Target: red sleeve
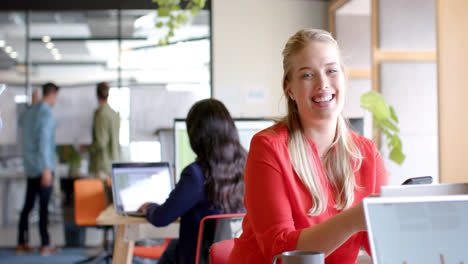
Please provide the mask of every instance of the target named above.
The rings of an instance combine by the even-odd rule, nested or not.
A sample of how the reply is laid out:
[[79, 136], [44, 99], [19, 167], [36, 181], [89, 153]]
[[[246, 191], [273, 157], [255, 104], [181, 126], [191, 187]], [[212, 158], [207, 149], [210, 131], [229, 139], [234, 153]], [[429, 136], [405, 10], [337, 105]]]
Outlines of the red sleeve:
[[[374, 176], [375, 180], [374, 189], [372, 193], [376, 194], [380, 194], [380, 190], [381, 186], [383, 186], [387, 185], [388, 181], [389, 174], [384, 165], [384, 161], [380, 153], [373, 142], [371, 142], [371, 149], [374, 154], [375, 175]], [[371, 256], [371, 251], [369, 242], [368, 237], [368, 233], [364, 232], [363, 240], [363, 244], [362, 244], [366, 252]]]
[[388, 172], [385, 168], [383, 159], [380, 153], [377, 149], [373, 143], [374, 153], [376, 154], [374, 155], [375, 167], [375, 185], [374, 192], [372, 193], [380, 194], [380, 187], [383, 186], [387, 185], [389, 173]]
[[270, 261], [275, 255], [284, 251], [295, 250], [298, 238], [301, 230], [296, 230], [292, 214], [291, 206], [289, 200], [286, 180], [290, 176], [284, 174], [284, 164], [289, 156], [284, 154], [285, 148], [278, 143], [264, 136], [255, 136], [252, 140], [245, 169], [245, 205], [249, 216], [249, 220], [259, 246], [265, 258]]
[[369, 242], [368, 237], [368, 233], [366, 232], [364, 232], [364, 240], [362, 245], [365, 250], [369, 256], [372, 256]]

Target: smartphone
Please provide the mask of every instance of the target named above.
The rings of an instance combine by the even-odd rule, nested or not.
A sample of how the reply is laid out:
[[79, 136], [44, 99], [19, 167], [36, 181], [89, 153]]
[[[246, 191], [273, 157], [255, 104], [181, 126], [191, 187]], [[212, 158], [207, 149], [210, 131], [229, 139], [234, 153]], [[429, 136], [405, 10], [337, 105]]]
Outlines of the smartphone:
[[422, 184], [431, 184], [433, 182], [433, 178], [430, 176], [422, 176], [420, 177], [416, 177], [410, 178], [406, 180], [401, 184], [403, 185]]

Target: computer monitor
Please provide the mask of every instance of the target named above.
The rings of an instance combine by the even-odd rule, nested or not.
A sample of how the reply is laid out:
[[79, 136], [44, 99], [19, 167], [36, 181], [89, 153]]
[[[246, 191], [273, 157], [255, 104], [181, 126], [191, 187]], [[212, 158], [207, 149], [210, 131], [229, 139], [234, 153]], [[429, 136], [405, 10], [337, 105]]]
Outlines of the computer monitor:
[[348, 120], [352, 130], [360, 135], [364, 136], [364, 119], [362, 118], [348, 118]]
[[[196, 155], [191, 148], [186, 127], [185, 119], [174, 119], [174, 149], [175, 171], [175, 181], [178, 182], [182, 170], [196, 159]], [[247, 152], [250, 146], [250, 142], [253, 136], [258, 132], [274, 124], [274, 121], [261, 118], [236, 118], [234, 120], [239, 136], [241, 144]]]

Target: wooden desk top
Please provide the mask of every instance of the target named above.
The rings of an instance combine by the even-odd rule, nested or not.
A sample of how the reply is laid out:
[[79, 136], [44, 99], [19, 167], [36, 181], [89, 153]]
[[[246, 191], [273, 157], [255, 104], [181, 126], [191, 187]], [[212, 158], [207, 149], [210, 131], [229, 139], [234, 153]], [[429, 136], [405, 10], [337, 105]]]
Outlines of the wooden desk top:
[[116, 213], [113, 205], [109, 205], [98, 217], [96, 221], [97, 225], [112, 225], [133, 224], [141, 224], [148, 223], [147, 218], [143, 217], [121, 216]]

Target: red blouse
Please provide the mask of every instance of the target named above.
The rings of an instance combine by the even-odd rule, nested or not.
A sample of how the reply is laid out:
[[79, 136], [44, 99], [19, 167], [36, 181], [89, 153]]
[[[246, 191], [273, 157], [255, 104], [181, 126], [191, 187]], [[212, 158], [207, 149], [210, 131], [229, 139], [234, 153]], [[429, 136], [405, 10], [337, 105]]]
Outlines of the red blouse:
[[[236, 239], [234, 248], [227, 263], [233, 264], [244, 263], [270, 263], [275, 255], [285, 251], [295, 250], [301, 230], [318, 224], [341, 212], [334, 208], [335, 203], [330, 186], [325, 191], [328, 198], [327, 210], [318, 216], [312, 217], [307, 214], [312, 204], [311, 196], [309, 191], [296, 174], [292, 167], [287, 148], [288, 132], [285, 125], [278, 124], [256, 134], [252, 140], [245, 169], [245, 193], [244, 202], [247, 212], [243, 222], [243, 232], [240, 238]], [[361, 168], [355, 172], [356, 183], [363, 188], [355, 189], [355, 196], [354, 205], [370, 194], [380, 192], [380, 187], [386, 183], [387, 175], [382, 158], [372, 141], [356, 134], [352, 133], [354, 141], [360, 150], [363, 157]], [[326, 258], [325, 263], [356, 263], [361, 244], [369, 251], [367, 232], [360, 232], [355, 234], [347, 241]], [[315, 144], [309, 140], [318, 170], [320, 181], [326, 184], [326, 177], [322, 168]]]

